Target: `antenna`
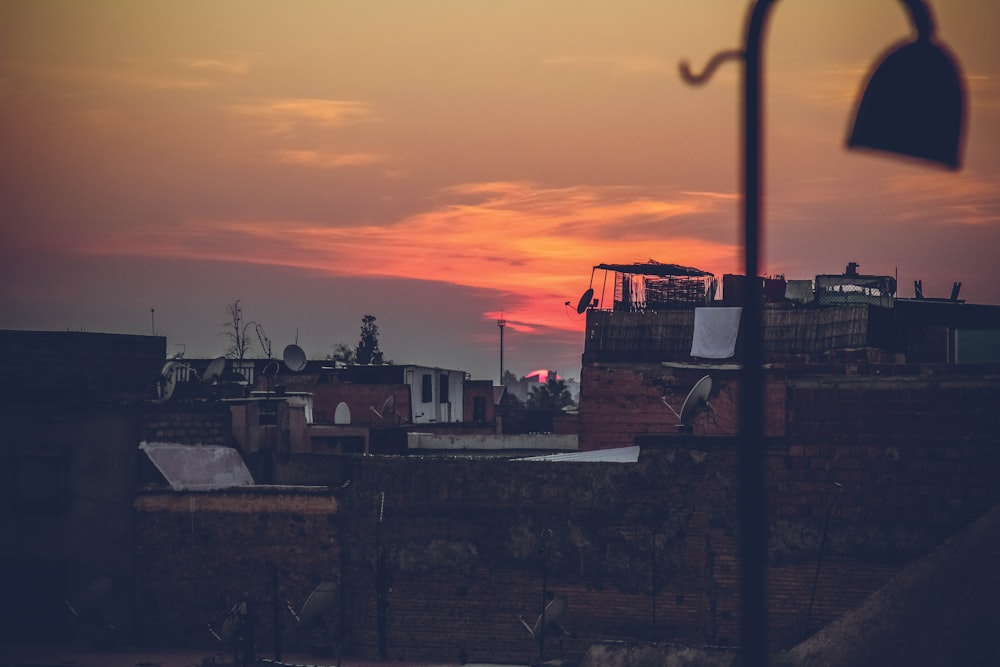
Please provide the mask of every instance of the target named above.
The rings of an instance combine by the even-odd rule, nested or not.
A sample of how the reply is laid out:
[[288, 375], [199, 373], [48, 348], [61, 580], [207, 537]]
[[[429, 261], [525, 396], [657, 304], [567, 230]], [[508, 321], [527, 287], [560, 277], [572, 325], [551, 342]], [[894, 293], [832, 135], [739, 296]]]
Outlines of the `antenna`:
[[290, 344], [284, 348], [283, 355], [283, 360], [287, 368], [293, 372], [300, 372], [306, 368], [307, 358], [305, 353], [302, 348], [295, 344]]
[[503, 317], [503, 313], [501, 310], [501, 315], [497, 322], [499, 328], [500, 334], [500, 385], [503, 385], [504, 381], [504, 358], [503, 360], [504, 346], [503, 340], [504, 334], [504, 330], [508, 322]]
[[272, 348], [270, 339], [266, 335], [263, 328], [259, 323], [254, 323], [255, 330], [262, 349], [266, 355], [268, 359], [272, 359]]
[[711, 409], [708, 398], [712, 388], [712, 381], [710, 376], [706, 375], [696, 382], [685, 398], [680, 412], [676, 411], [667, 401], [665, 397], [661, 398], [663, 402], [679, 420], [678, 429], [683, 432], [690, 432], [692, 421], [702, 409]]

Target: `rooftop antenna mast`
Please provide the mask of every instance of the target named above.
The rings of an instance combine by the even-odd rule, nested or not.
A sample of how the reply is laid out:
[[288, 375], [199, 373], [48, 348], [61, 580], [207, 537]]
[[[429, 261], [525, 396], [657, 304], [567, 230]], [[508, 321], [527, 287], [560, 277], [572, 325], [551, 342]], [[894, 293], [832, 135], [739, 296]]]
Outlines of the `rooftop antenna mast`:
[[503, 385], [504, 377], [504, 359], [503, 361], [504, 347], [503, 340], [505, 327], [507, 322], [503, 317], [503, 313], [501, 310], [501, 315], [497, 322], [500, 332], [500, 385]]

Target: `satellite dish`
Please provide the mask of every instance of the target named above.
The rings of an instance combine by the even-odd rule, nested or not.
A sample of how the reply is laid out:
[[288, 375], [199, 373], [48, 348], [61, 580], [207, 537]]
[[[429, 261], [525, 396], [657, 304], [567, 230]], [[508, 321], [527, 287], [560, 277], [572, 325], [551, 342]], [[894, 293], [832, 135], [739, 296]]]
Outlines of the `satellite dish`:
[[169, 361], [163, 367], [157, 385], [158, 398], [163, 401], [168, 401], [172, 396], [176, 388], [179, 377], [179, 371], [183, 366], [179, 362]]
[[113, 579], [108, 576], [102, 576], [92, 581], [88, 586], [73, 602], [66, 599], [65, 603], [74, 616], [83, 619], [100, 618], [109, 604], [113, 587]]
[[240, 626], [241, 618], [241, 603], [237, 602], [228, 611], [224, 613], [215, 628], [210, 624], [208, 626], [209, 631], [217, 641], [223, 644], [230, 644]]
[[666, 406], [675, 414], [679, 420], [678, 427], [682, 430], [688, 430], [693, 420], [703, 408], [709, 408], [708, 399], [712, 386], [712, 381], [710, 376], [706, 375], [696, 382], [687, 395], [682, 405], [680, 412], [677, 412], [667, 401], [665, 397], [661, 399]]
[[708, 397], [711, 391], [712, 385], [712, 381], [710, 376], [706, 375], [697, 382], [688, 394], [682, 406], [680, 417], [680, 426], [685, 426], [689, 425], [699, 411], [708, 405]]
[[226, 357], [218, 357], [210, 363], [202, 377], [203, 381], [207, 383], [215, 383], [220, 379], [225, 370], [226, 362]]
[[384, 402], [381, 409], [381, 414], [384, 421], [387, 418], [392, 414], [394, 417], [395, 405], [395, 395], [391, 394]]
[[305, 353], [302, 348], [295, 344], [291, 344], [286, 346], [283, 352], [283, 360], [286, 366], [293, 372], [300, 372], [306, 368], [307, 358]]
[[261, 370], [261, 376], [265, 378], [272, 378], [277, 374], [279, 370], [279, 364], [275, 361], [271, 361]]
[[564, 634], [566, 632], [562, 625], [565, 618], [567, 606], [567, 602], [566, 598], [561, 597], [550, 601], [546, 606], [543, 613], [537, 618], [534, 626], [529, 626], [522, 617], [520, 621], [532, 637], [537, 637], [541, 632], [543, 627], [548, 628], [552, 626], [557, 626]]
[[311, 592], [304, 603], [300, 612], [297, 617], [300, 624], [306, 624], [317, 618], [336, 604], [338, 600], [337, 587], [335, 582], [327, 581], [320, 584]]
[[577, 307], [577, 314], [583, 314], [591, 304], [594, 292], [593, 288], [591, 287], [584, 292], [579, 301]]

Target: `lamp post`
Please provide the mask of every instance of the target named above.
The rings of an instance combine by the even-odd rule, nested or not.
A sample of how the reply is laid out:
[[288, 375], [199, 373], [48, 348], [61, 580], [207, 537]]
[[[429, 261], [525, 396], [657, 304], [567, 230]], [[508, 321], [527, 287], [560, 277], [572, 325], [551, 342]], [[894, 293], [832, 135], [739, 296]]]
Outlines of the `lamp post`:
[[[680, 63], [681, 78], [695, 86], [706, 82], [718, 66], [729, 60], [743, 60], [743, 143], [742, 180], [744, 263], [745, 278], [741, 332], [743, 342], [739, 400], [738, 513], [740, 580], [741, 663], [746, 667], [767, 665], [767, 531], [764, 425], [764, 369], [762, 287], [759, 276], [762, 178], [762, 43], [768, 15], [775, 0], [757, 0], [749, 11], [743, 50], [725, 50], [713, 56], [699, 75], [692, 74], [686, 62]], [[955, 60], [935, 41], [933, 18], [924, 0], [901, 0], [918, 34], [915, 40], [892, 47], [878, 63], [857, 106], [854, 126], [848, 138], [848, 146], [902, 154], [957, 169], [960, 163], [964, 114], [964, 87]]]

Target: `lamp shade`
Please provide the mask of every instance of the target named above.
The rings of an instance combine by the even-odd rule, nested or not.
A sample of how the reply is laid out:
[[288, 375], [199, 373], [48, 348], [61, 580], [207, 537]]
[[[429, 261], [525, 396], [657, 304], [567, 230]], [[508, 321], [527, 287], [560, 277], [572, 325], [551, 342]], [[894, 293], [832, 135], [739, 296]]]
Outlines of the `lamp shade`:
[[964, 94], [962, 80], [953, 58], [930, 39], [919, 39], [893, 48], [875, 68], [857, 108], [848, 146], [873, 149], [928, 160], [955, 169], [960, 166], [963, 140]]

